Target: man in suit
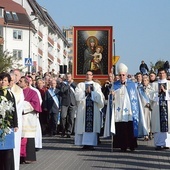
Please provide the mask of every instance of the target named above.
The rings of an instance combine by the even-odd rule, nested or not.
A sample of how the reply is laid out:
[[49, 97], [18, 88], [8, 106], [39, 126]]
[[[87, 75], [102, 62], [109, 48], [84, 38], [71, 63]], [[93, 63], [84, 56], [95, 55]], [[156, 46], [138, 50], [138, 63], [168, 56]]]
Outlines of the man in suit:
[[57, 127], [58, 117], [60, 106], [60, 91], [58, 87], [57, 89], [57, 81], [53, 79], [52, 79], [50, 83], [50, 87], [45, 93], [44, 106], [44, 110], [45, 110], [49, 112], [50, 124], [50, 135], [52, 136], [57, 134]]
[[71, 73], [67, 73], [66, 76], [66, 81], [64, 81], [60, 84], [61, 96], [62, 97], [61, 104], [61, 121], [62, 133], [62, 137], [64, 137], [66, 133], [67, 137], [68, 138], [72, 137], [70, 136], [73, 130], [74, 123], [74, 119], [76, 106], [76, 101], [74, 92], [76, 87], [76, 83], [74, 82], [72, 78], [72, 74]]

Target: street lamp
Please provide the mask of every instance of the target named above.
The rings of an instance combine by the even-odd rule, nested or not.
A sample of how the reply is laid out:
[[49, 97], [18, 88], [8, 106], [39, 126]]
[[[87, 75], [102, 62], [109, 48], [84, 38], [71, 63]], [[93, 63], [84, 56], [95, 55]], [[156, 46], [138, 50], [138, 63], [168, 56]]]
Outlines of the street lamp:
[[[31, 44], [30, 40], [31, 32], [30, 30], [31, 24], [33, 21], [38, 19], [36, 16], [34, 19], [29, 21], [29, 41], [28, 54], [28, 60], [30, 61], [31, 56], [30, 55], [30, 42]], [[30, 72], [30, 64], [28, 62], [28, 72]]]

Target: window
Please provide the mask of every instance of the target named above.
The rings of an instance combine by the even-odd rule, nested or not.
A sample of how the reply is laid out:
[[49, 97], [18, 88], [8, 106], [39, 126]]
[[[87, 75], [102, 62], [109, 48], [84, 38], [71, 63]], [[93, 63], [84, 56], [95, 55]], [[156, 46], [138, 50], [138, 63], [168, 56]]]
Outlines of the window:
[[12, 20], [12, 16], [10, 12], [8, 11], [6, 11], [6, 16], [8, 20]]
[[38, 65], [41, 66], [42, 66], [43, 62], [42, 58], [39, 54], [38, 57]]
[[74, 50], [70, 49], [69, 53], [73, 53], [73, 51]]
[[72, 38], [67, 38], [67, 41], [71, 43], [72, 42]]
[[69, 48], [73, 48], [73, 44], [71, 43], [69, 43]]
[[0, 8], [0, 18], [4, 17], [3, 16], [3, 10], [4, 9]]
[[20, 40], [22, 39], [22, 31], [18, 30], [13, 30], [13, 39]]
[[50, 45], [48, 48], [48, 52], [52, 52], [53, 49]]
[[16, 59], [21, 60], [22, 58], [22, 50], [20, 50], [14, 49], [13, 51], [13, 55]]
[[14, 12], [12, 12], [12, 15], [14, 19], [14, 21], [19, 21], [17, 14]]

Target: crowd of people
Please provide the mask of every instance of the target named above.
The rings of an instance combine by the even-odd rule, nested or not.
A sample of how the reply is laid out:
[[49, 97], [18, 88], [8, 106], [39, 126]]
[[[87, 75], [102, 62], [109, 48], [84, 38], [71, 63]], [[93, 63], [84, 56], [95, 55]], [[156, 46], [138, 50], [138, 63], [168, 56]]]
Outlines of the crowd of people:
[[[120, 63], [117, 68], [118, 75], [113, 75], [113, 73], [108, 73], [108, 79], [102, 85], [100, 81], [93, 78], [93, 71], [87, 70], [85, 76], [85, 81], [77, 83], [74, 81], [71, 73], [67, 73], [62, 76], [55, 74], [54, 70], [45, 74], [41, 71], [37, 73], [28, 73], [24, 74], [18, 69], [12, 70], [8, 73], [4, 72], [0, 73], [0, 95], [1, 97], [0, 104], [3, 105], [3, 97], [10, 103], [11, 111], [7, 110], [9, 114], [2, 115], [2, 108], [0, 111], [0, 158], [0, 169], [18, 170], [21, 163], [30, 163], [36, 161], [36, 151], [42, 148], [42, 135], [54, 136], [59, 135], [63, 138], [70, 138], [74, 135], [74, 144], [80, 146], [86, 150], [94, 150], [96, 146], [100, 143], [100, 136], [107, 137], [113, 136], [113, 148], [119, 148], [124, 152], [128, 150], [133, 151], [138, 147], [137, 139], [142, 137], [144, 141], [150, 140], [154, 137], [155, 150], [169, 149], [170, 145], [170, 113], [170, 82], [167, 76], [167, 69], [163, 68], [159, 69], [157, 74], [152, 71], [150, 73], [144, 69], [132, 76], [128, 74], [128, 68], [125, 64]], [[9, 131], [5, 130], [3, 125], [8, 125]]]

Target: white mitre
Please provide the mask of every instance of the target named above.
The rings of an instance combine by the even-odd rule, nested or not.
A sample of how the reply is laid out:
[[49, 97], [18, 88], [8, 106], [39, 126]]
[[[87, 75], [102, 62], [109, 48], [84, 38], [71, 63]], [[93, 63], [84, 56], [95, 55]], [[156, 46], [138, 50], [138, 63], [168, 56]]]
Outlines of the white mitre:
[[120, 73], [127, 73], [128, 72], [128, 68], [125, 64], [121, 63], [120, 63], [117, 68], [117, 72]]

